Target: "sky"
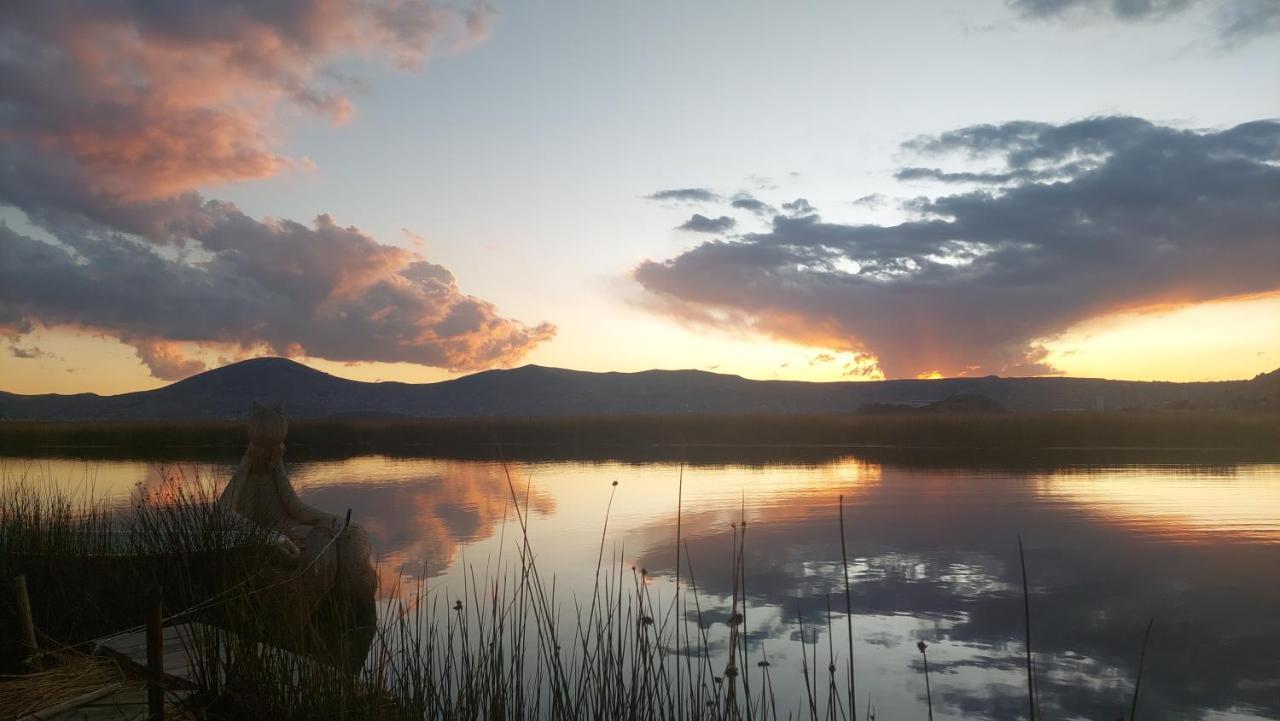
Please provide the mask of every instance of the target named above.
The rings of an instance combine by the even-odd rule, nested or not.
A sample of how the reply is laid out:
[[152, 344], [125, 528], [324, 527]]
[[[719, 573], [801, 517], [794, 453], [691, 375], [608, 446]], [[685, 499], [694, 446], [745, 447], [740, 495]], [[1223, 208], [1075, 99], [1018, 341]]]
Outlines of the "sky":
[[1070, 375], [1152, 380], [1240, 379], [1280, 367], [1280, 6], [1275, 0], [993, 0], [640, 3], [317, 0], [164, 4], [18, 0], [0, 10], [0, 389], [21, 392], [120, 392], [152, 388], [240, 358], [282, 354], [346, 378], [430, 382], [484, 369], [530, 363], [598, 371], [693, 367], [763, 379], [841, 380], [966, 375]]

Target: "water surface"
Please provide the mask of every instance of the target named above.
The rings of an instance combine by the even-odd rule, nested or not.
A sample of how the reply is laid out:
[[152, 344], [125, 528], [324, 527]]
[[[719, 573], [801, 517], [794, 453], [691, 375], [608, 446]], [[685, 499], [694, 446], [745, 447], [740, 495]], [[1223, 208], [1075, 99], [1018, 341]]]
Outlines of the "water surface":
[[[1141, 702], [1147, 718], [1280, 719], [1280, 463], [1103, 462], [971, 460], [922, 463], [908, 456], [889, 460], [856, 454], [814, 458], [691, 463], [558, 460], [510, 462], [370, 455], [288, 464], [297, 488], [308, 503], [339, 513], [348, 508], [374, 539], [387, 588], [395, 578], [426, 582], [433, 593], [457, 595], [464, 568], [482, 574], [513, 554], [518, 538], [511, 493], [530, 508], [530, 539], [544, 577], [555, 576], [559, 598], [589, 598], [611, 495], [605, 555], [647, 572], [652, 594], [666, 600], [674, 594], [677, 506], [683, 476], [680, 522], [714, 648], [722, 649], [730, 605], [733, 525], [747, 520], [745, 559], [750, 651], [770, 660], [781, 708], [799, 708], [801, 645], [825, 667], [830, 632], [842, 667], [845, 628], [837, 499], [845, 499], [859, 698], [873, 700], [881, 718], [923, 718], [924, 684], [916, 641], [927, 641], [936, 718], [1015, 718], [1025, 714], [1021, 581], [1017, 537], [1025, 542], [1043, 707], [1052, 718], [1118, 718], [1127, 707], [1143, 629], [1154, 618]], [[2, 460], [5, 477], [80, 484], [119, 499], [178, 474], [226, 480], [233, 467], [219, 463], [14, 458]], [[827, 594], [838, 616], [827, 630]], [[797, 618], [818, 635], [800, 637]]]

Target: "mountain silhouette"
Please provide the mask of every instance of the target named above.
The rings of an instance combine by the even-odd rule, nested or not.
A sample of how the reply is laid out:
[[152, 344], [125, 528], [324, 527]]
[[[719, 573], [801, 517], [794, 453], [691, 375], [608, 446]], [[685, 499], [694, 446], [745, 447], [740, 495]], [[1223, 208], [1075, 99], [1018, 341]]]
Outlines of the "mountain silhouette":
[[0, 420], [171, 420], [240, 419], [252, 401], [283, 401], [291, 418], [356, 417], [453, 417], [719, 413], [845, 413], [876, 404], [923, 406], [959, 397], [979, 396], [1012, 411], [1186, 408], [1259, 408], [1275, 406], [1280, 370], [1251, 380], [1189, 383], [1120, 381], [1064, 377], [1022, 378], [995, 377], [848, 382], [763, 381], [696, 370], [653, 370], [638, 372], [592, 372], [528, 365], [513, 369], [491, 370], [437, 383], [363, 382], [337, 377], [284, 358], [257, 358], [227, 365], [154, 390], [105, 396], [89, 393], [28, 395], [0, 392]]

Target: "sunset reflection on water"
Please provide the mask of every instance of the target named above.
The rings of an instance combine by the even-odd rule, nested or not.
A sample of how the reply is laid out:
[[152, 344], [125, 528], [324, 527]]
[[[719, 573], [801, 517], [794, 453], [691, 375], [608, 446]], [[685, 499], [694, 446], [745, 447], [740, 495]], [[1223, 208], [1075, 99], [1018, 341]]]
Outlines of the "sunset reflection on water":
[[[1143, 701], [1153, 718], [1280, 718], [1280, 617], [1280, 464], [1136, 465], [986, 463], [923, 465], [850, 456], [803, 462], [709, 463], [589, 461], [469, 461], [372, 455], [333, 461], [294, 461], [288, 468], [305, 501], [338, 513], [348, 508], [374, 539], [385, 583], [425, 581], [436, 594], [460, 590], [464, 568], [491, 574], [513, 559], [519, 537], [511, 497], [529, 509], [529, 537], [544, 578], [554, 577], [567, 606], [591, 589], [608, 507], [605, 559], [647, 569], [652, 593], [667, 600], [674, 594], [677, 499], [682, 497], [680, 520], [713, 646], [726, 630], [731, 585], [732, 523], [748, 520], [745, 553], [751, 642], [772, 661], [778, 692], [796, 701], [800, 651], [797, 616], [817, 630], [824, 650], [827, 632], [844, 636], [842, 618], [825, 628], [827, 593], [843, 611], [838, 505], [844, 495], [860, 688], [872, 693], [883, 718], [919, 715], [923, 693], [915, 641], [927, 641], [937, 718], [1006, 718], [1022, 710], [1021, 599], [1016, 538], [1026, 543], [1044, 701], [1057, 717], [1111, 718], [1127, 705], [1139, 636], [1148, 619], [1156, 617]], [[5, 476], [92, 482], [97, 493], [127, 495], [139, 480], [152, 487], [174, 470], [143, 461], [4, 460]], [[227, 464], [177, 464], [189, 476], [225, 480], [233, 469]]]

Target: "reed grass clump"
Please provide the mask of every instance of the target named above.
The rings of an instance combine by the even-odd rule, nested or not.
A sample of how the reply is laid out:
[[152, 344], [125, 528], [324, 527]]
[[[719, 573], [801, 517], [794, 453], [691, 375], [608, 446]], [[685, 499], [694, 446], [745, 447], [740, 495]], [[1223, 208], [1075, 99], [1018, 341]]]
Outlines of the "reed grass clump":
[[261, 570], [272, 559], [274, 538], [269, 533], [215, 507], [212, 485], [174, 471], [160, 487], [147, 493], [140, 487], [125, 504], [95, 494], [92, 487], [63, 488], [24, 476], [0, 481], [0, 581], [5, 587], [0, 599], [0, 670], [13, 671], [24, 654], [9, 631], [18, 623], [10, 585], [19, 576], [26, 578], [35, 626], [54, 648], [78, 646], [103, 635], [143, 623], [142, 591], [153, 586], [164, 587], [171, 607], [187, 606]]

